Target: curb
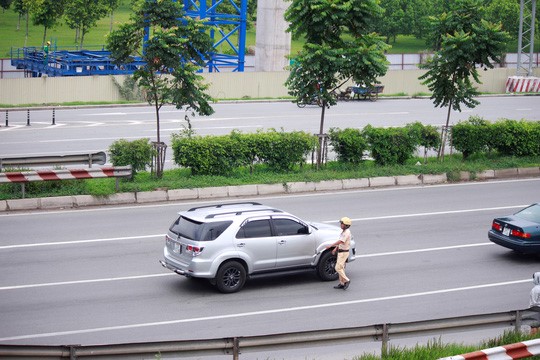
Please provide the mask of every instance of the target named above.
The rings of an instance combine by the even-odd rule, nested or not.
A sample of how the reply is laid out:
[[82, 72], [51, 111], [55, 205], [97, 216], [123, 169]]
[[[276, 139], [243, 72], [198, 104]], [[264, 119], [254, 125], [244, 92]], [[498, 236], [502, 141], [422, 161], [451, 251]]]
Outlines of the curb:
[[[88, 195], [65, 196], [4, 200], [0, 200], [0, 212], [80, 208], [95, 206], [156, 203], [170, 201], [194, 200], [218, 198], [232, 198], [246, 196], [253, 196], [301, 193], [376, 188], [395, 186], [420, 186], [447, 183], [448, 179], [447, 173], [438, 174], [407, 175], [367, 178], [335, 180], [328, 180], [317, 182], [294, 182], [279, 184], [260, 184], [233, 186], [227, 186], [187, 189], [156, 190], [143, 192], [119, 193], [101, 197]], [[540, 177], [540, 166], [530, 168], [517, 168], [497, 170], [488, 170], [473, 174], [466, 172], [459, 172], [459, 182], [478, 180], [510, 179]]]

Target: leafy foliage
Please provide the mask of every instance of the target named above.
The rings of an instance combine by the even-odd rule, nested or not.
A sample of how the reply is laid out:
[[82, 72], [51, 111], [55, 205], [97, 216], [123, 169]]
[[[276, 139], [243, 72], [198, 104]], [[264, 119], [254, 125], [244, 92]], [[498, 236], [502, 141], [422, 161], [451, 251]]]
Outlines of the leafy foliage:
[[360, 163], [363, 159], [363, 153], [367, 150], [368, 146], [367, 142], [361, 130], [350, 128], [343, 129], [331, 128], [329, 132], [330, 143], [337, 155], [338, 161], [356, 164]]
[[32, 15], [32, 19], [34, 24], [43, 26], [44, 30], [42, 44], [42, 46], [45, 42], [47, 31], [47, 29], [51, 28], [58, 24], [64, 12], [65, 6], [67, 0], [35, 0], [29, 2], [30, 6], [30, 12]]
[[[485, 13], [481, 0], [458, 0], [450, 5], [450, 10], [441, 14], [438, 18], [432, 18], [431, 24], [432, 28], [431, 34], [432, 44], [437, 50], [432, 58], [421, 67], [428, 71], [418, 78], [432, 91], [431, 97], [436, 107], [448, 107], [448, 112], [445, 129], [449, 128], [450, 110], [461, 111], [461, 104], [473, 109], [480, 102], [474, 98], [479, 94], [472, 82], [480, 83], [477, 68], [493, 68], [492, 61], [500, 62], [508, 36], [501, 28], [500, 24], [496, 25], [484, 20]], [[441, 160], [444, 156], [444, 148], [446, 141], [446, 131], [444, 131], [439, 153]]]
[[153, 149], [148, 138], [138, 139], [139, 140], [128, 141], [124, 139], [120, 139], [112, 143], [109, 148], [109, 152], [111, 157], [111, 163], [115, 166], [124, 166], [131, 165], [133, 173], [134, 174], [139, 171], [144, 171], [152, 162]]
[[490, 122], [478, 117], [470, 117], [467, 121], [461, 122], [452, 127], [452, 143], [455, 148], [463, 153], [464, 160], [469, 158], [472, 154], [476, 154], [488, 151], [492, 149], [497, 151], [503, 156], [515, 156], [519, 157], [534, 156], [540, 155], [540, 121], [533, 122], [521, 120], [521, 121], [505, 119], [494, 123]]
[[364, 128], [365, 135], [370, 146], [371, 154], [377, 165], [382, 166], [401, 164], [402, 165], [410, 158], [413, 156], [417, 144], [416, 142], [417, 138], [406, 128], [376, 128], [369, 125]]
[[[332, 92], [351, 79], [358, 83], [374, 84], [378, 77], [386, 73], [389, 64], [383, 52], [390, 47], [369, 31], [382, 11], [376, 0], [344, 0], [340, 1], [328, 0], [291, 0], [291, 4], [285, 14], [285, 18], [290, 24], [288, 30], [294, 38], [305, 37], [305, 43], [295, 59], [295, 63], [285, 84], [297, 103], [310, 103], [312, 98], [317, 97], [322, 105], [319, 135], [324, 133], [324, 116], [326, 107], [337, 104]], [[321, 163], [321, 146], [318, 147], [317, 165]]]
[[192, 174], [215, 175], [226, 175], [232, 173], [237, 167], [250, 166], [251, 172], [255, 163], [267, 164], [272, 171], [285, 172], [296, 166], [304, 163], [306, 155], [316, 147], [316, 138], [312, 135], [299, 131], [288, 133], [271, 129], [266, 132], [258, 132], [254, 134], [244, 134], [234, 131], [229, 135], [221, 136], [186, 136], [173, 134], [172, 146], [174, 154], [173, 155], [175, 163], [181, 166], [191, 168]]
[[[107, 40], [107, 46], [111, 53], [111, 57], [118, 63], [125, 63], [133, 60], [132, 55], [137, 55], [146, 63], [134, 72], [133, 77], [145, 91], [149, 104], [154, 105], [156, 116], [157, 144], [161, 144], [160, 131], [160, 108], [167, 103], [175, 104], [176, 108], [191, 111], [191, 114], [209, 115], [215, 112], [210, 105], [211, 97], [204, 92], [209, 86], [203, 82], [203, 77], [197, 74], [198, 70], [205, 66], [205, 62], [213, 48], [212, 40], [208, 34], [209, 29], [201, 20], [197, 20], [185, 15], [181, 2], [163, 1], [153, 1], [135, 0], [134, 5], [134, 11], [130, 22], [123, 24], [116, 30], [111, 33]], [[157, 177], [162, 176], [163, 166], [161, 160], [156, 162], [157, 167], [156, 172]], [[157, 159], [165, 159], [160, 153], [165, 147], [158, 148]], [[145, 29], [150, 29], [149, 33], [145, 35]], [[143, 39], [146, 41], [143, 50]]]
[[451, 132], [452, 146], [454, 147], [463, 154], [463, 158], [466, 159], [474, 153], [483, 152], [487, 151], [489, 148], [489, 143], [492, 136], [489, 122], [479, 117], [470, 117], [467, 121], [463, 121], [453, 126]]
[[497, 122], [492, 125], [491, 136], [490, 141], [495, 149], [504, 155], [520, 156], [533, 156], [540, 155], [540, 121], [532, 122], [521, 120], [521, 121], [505, 119], [501, 121]]
[[90, 29], [91, 28], [96, 26], [98, 20], [106, 16], [110, 10], [110, 4], [109, 0], [70, 0], [65, 3], [64, 18], [68, 26], [73, 29], [80, 31], [80, 46], [82, 49], [84, 42], [84, 38]]

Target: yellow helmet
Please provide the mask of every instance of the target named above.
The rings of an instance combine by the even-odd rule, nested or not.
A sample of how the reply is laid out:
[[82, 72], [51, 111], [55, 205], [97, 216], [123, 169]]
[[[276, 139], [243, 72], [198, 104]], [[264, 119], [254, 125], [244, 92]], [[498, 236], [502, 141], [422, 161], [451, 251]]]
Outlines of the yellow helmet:
[[47, 41], [47, 45], [50, 45], [52, 43], [49, 41]]
[[348, 226], [351, 226], [352, 224], [352, 222], [350, 218], [348, 217], [342, 217], [340, 220], [340, 222]]

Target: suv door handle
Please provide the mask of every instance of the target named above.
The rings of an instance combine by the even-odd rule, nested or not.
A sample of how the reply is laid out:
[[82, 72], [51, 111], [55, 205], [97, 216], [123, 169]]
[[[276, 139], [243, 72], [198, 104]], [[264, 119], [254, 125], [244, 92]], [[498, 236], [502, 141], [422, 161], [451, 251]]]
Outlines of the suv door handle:
[[239, 243], [238, 242], [237, 247], [244, 247], [245, 245], [245, 243]]
[[277, 243], [280, 245], [282, 245], [286, 244], [287, 241], [285, 240], [281, 240]]

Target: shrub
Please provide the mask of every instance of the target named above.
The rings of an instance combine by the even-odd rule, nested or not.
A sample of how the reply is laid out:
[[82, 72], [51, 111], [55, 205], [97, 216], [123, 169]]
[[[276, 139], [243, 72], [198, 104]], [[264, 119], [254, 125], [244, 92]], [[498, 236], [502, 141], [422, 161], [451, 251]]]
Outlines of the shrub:
[[329, 133], [330, 143], [337, 155], [337, 160], [341, 162], [346, 162], [356, 164], [360, 163], [362, 160], [364, 151], [368, 148], [366, 139], [359, 129], [348, 128], [344, 129], [330, 128]]
[[268, 165], [270, 169], [280, 172], [285, 172], [291, 170], [294, 166], [303, 164], [307, 155], [317, 147], [317, 139], [314, 135], [301, 131], [296, 131], [288, 133], [284, 132], [283, 130], [279, 132], [274, 129], [268, 130], [270, 131], [257, 133], [256, 144], [257, 157], [264, 163]]
[[372, 157], [374, 158], [376, 164], [381, 166], [401, 164], [402, 166], [408, 159], [412, 157], [417, 145], [415, 137], [409, 132], [407, 128], [375, 128], [369, 125], [364, 128], [364, 133], [368, 141]]
[[435, 150], [439, 148], [441, 142], [441, 138], [439, 133], [436, 127], [431, 125], [424, 125], [419, 122], [414, 122], [416, 123], [407, 124], [406, 127], [408, 130], [411, 137], [413, 137], [415, 143], [420, 146], [424, 146], [424, 160], [427, 161], [427, 153], [429, 149]]
[[540, 122], [530, 122], [523, 120], [519, 121], [506, 119], [501, 121], [497, 122], [492, 125], [492, 141], [493, 147], [503, 155], [518, 156], [531, 156], [540, 155]]
[[139, 171], [144, 171], [149, 166], [151, 166], [152, 160], [152, 156], [154, 151], [148, 138], [143, 138], [133, 141], [129, 141], [122, 139], [113, 142], [109, 148], [109, 151], [111, 159], [111, 163], [115, 166], [124, 166], [131, 165], [132, 167], [133, 174]]
[[460, 122], [452, 127], [451, 132], [451, 137], [452, 145], [454, 148], [462, 153], [464, 160], [474, 153], [485, 152], [490, 148], [490, 141], [492, 128], [489, 122], [477, 116], [472, 116], [466, 121]]
[[185, 137], [177, 135], [173, 135], [172, 140], [173, 155], [174, 161], [177, 165], [190, 168], [193, 175], [229, 175], [236, 167], [247, 164], [247, 160], [246, 150], [242, 145], [241, 139], [237, 136], [201, 136]]

